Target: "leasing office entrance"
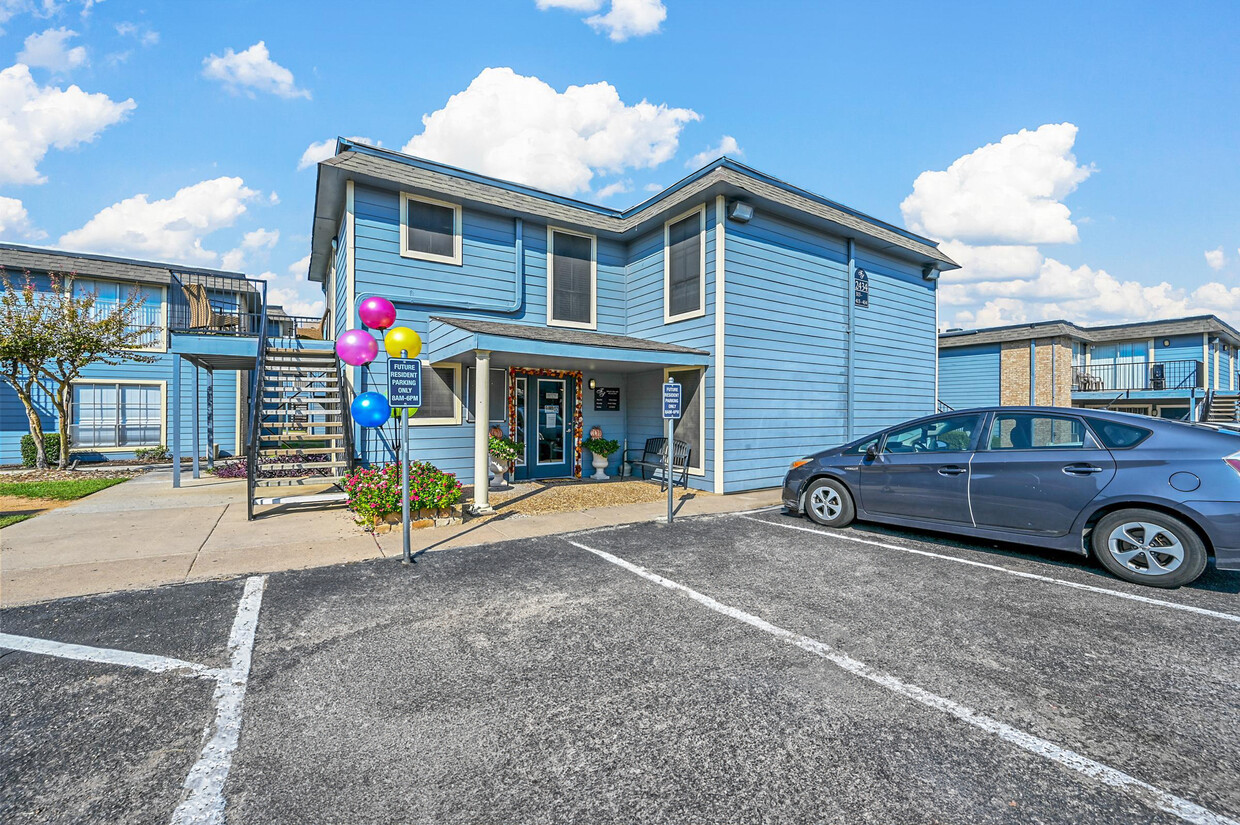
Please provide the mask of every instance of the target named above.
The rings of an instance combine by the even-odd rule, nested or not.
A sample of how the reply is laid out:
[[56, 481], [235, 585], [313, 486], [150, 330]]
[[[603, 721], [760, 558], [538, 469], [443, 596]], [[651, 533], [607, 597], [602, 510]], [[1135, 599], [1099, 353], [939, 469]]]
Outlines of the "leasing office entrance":
[[509, 377], [509, 430], [515, 440], [524, 444], [524, 456], [515, 466], [514, 478], [518, 480], [566, 477], [580, 474], [581, 411], [580, 391], [580, 373], [554, 370], [524, 370], [512, 368]]

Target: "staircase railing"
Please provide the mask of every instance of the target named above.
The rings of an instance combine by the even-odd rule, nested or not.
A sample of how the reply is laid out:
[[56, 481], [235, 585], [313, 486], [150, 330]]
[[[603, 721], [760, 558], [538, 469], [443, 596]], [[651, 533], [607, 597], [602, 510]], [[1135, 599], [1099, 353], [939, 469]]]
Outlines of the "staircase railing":
[[262, 284], [262, 304], [259, 328], [264, 332], [257, 337], [257, 351], [251, 385], [252, 390], [249, 407], [249, 430], [247, 442], [247, 520], [254, 520], [254, 498], [259, 462], [259, 445], [261, 438], [261, 406], [262, 386], [267, 346], [267, 303], [266, 296], [267, 286], [265, 280]]
[[1213, 401], [1214, 389], [1207, 389], [1201, 405], [1197, 420], [1203, 422], [1208, 421]]
[[343, 435], [346, 454], [346, 472], [351, 473], [355, 466], [357, 460], [354, 445], [354, 429], [351, 417], [351, 389], [346, 380], [343, 362], [337, 359], [335, 366], [340, 403]]

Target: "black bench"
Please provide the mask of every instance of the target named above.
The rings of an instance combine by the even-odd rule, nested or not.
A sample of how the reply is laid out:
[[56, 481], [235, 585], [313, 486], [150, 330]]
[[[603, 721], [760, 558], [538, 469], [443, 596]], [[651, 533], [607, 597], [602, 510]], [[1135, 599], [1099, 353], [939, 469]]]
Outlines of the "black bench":
[[[647, 478], [647, 470], [654, 476], [654, 471], [663, 471], [663, 476], [660, 480], [660, 490], [666, 489], [667, 481], [666, 475], [667, 463], [667, 438], [648, 438], [642, 450], [640, 459], [628, 462], [634, 467], [640, 467], [643, 480]], [[673, 439], [672, 462], [672, 481], [687, 489], [690, 446], [685, 442]], [[625, 457], [627, 461], [629, 452], [635, 455], [637, 451], [629, 450]]]

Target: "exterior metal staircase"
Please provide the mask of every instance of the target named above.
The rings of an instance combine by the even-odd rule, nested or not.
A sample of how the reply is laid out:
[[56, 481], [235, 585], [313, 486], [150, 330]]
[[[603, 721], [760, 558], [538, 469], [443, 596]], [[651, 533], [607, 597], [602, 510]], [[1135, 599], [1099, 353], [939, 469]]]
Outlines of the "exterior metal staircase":
[[[339, 502], [348, 497], [337, 485], [354, 466], [353, 429], [349, 413], [348, 387], [332, 350], [280, 348], [264, 342], [256, 364], [255, 392], [251, 402], [250, 442], [248, 452], [248, 515], [252, 520], [255, 506], [298, 503]], [[299, 491], [322, 487], [309, 493]]]
[[1240, 395], [1233, 393], [1222, 393], [1215, 391], [1209, 394], [1205, 419], [1206, 423], [1235, 426], [1240, 425]]

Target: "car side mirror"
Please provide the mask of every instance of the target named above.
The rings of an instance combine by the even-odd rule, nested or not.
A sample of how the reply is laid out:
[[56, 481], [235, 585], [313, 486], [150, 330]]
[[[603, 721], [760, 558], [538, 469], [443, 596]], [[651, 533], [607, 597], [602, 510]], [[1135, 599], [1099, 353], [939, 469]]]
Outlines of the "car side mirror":
[[871, 445], [867, 450], [865, 454], [865, 461], [873, 461], [877, 458], [878, 454], [877, 450], [875, 446]]

